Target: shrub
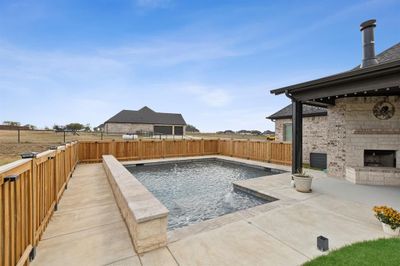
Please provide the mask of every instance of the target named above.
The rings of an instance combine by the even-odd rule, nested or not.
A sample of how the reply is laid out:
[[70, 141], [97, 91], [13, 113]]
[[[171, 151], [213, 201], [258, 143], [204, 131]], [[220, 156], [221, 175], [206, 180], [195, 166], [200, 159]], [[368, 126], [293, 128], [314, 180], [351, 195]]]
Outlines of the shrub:
[[390, 227], [394, 230], [400, 227], [400, 213], [394, 209], [386, 206], [376, 206], [372, 209], [375, 213], [375, 215], [380, 222], [390, 225]]

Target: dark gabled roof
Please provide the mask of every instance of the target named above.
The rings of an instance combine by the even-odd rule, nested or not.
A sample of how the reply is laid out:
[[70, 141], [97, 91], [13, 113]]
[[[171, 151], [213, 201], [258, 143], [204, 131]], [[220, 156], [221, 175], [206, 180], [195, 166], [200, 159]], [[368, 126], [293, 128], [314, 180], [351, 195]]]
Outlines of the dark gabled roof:
[[377, 55], [377, 59], [379, 64], [387, 63], [393, 61], [400, 60], [400, 42], [396, 44]]
[[[394, 61], [400, 60], [400, 42], [385, 50], [376, 56], [376, 58], [378, 62], [378, 64], [382, 64]], [[352, 70], [355, 70], [360, 68], [360, 65], [359, 65]]]
[[177, 125], [187, 125], [181, 114], [173, 113], [164, 113], [156, 112], [146, 106], [137, 111], [131, 110], [123, 110], [118, 113], [114, 116], [107, 120], [105, 123], [130, 123], [151, 124]]
[[367, 67], [361, 68], [358, 66], [349, 71], [344, 72], [310, 81], [297, 84], [273, 90], [271, 90], [271, 93], [276, 95], [284, 93], [287, 91], [290, 92], [294, 90], [305, 90], [321, 86], [329, 86], [330, 83], [345, 82], [348, 80], [356, 78], [363, 78], [369, 76], [374, 75], [379, 72], [390, 72], [397, 71], [398, 66], [400, 63], [400, 43], [398, 43], [393, 46], [389, 48], [377, 55], [378, 64]]
[[[303, 117], [323, 116], [327, 116], [327, 109], [322, 107], [313, 106], [307, 105], [303, 105]], [[292, 118], [292, 105], [290, 104], [277, 112], [266, 118], [272, 120], [279, 119]]]

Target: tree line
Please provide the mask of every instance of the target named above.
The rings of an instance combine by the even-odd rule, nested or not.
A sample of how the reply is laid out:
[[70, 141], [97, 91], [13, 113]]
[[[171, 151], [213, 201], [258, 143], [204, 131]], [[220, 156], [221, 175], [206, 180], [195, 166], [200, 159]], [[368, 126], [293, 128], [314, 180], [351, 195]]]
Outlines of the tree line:
[[[50, 129], [57, 131], [92, 131], [90, 124], [84, 124], [73, 122], [75, 123], [70, 123], [65, 125], [61, 125], [55, 124], [50, 128], [46, 126], [45, 128], [44, 126], [44, 130], [52, 130]], [[14, 127], [20, 127], [27, 128], [33, 130], [38, 129], [38, 127], [34, 125], [30, 124], [26, 124], [22, 125], [20, 122], [14, 121], [3, 121], [2, 125]], [[93, 129], [96, 130], [96, 129], [97, 128]]]

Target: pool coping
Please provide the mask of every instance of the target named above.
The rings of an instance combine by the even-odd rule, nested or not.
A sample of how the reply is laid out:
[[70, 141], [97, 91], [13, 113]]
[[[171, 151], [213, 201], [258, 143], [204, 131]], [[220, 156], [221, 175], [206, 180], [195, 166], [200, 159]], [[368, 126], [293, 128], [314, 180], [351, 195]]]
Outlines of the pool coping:
[[137, 164], [150, 164], [167, 163], [177, 161], [191, 161], [203, 159], [217, 159], [248, 166], [277, 169], [285, 172], [273, 175], [269, 175], [243, 180], [232, 182], [233, 188], [263, 199], [268, 199], [269, 202], [253, 207], [219, 216], [214, 218], [197, 223], [167, 231], [168, 237], [168, 244], [196, 234], [207, 231], [212, 230], [237, 221], [250, 218], [255, 216], [272, 210], [279, 207], [288, 206], [296, 202], [293, 198], [287, 196], [282, 193], [276, 192], [273, 190], [266, 191], [264, 190], [260, 190], [256, 187], [252, 186], [253, 181], [261, 180], [277, 176], [289, 177], [291, 168], [288, 166], [280, 165], [264, 162], [227, 156], [217, 155], [208, 155], [204, 156], [180, 157], [172, 157], [160, 159], [151, 159], [124, 161], [120, 163], [126, 166]]
[[174, 157], [162, 159], [158, 159], [138, 160], [121, 162], [121, 164], [127, 167], [135, 165], [153, 165], [166, 164], [176, 162], [191, 162], [210, 159], [211, 160], [217, 160], [234, 164], [261, 169], [272, 169], [282, 171], [282, 172], [248, 179], [244, 180], [239, 180], [232, 182], [233, 189], [253, 196], [267, 201], [264, 205], [280, 199], [269, 194], [264, 193], [253, 188], [247, 186], [240, 181], [242, 181], [259, 179], [265, 177], [278, 175], [282, 174], [286, 174], [290, 171], [289, 167], [279, 165], [256, 161], [248, 159], [242, 159], [226, 156], [210, 155], [212, 156], [206, 155], [208, 156], [181, 157]]
[[113, 192], [116, 201], [127, 227], [136, 251], [142, 253], [163, 247], [167, 245], [167, 229], [168, 209], [140, 182], [112, 155], [103, 155], [103, 167]]
[[252, 159], [245, 159], [228, 156], [218, 155], [203, 155], [205, 156], [200, 156], [178, 157], [173, 157], [154, 159], [131, 160], [127, 161], [120, 161], [121, 164], [125, 166], [136, 164], [143, 164], [160, 163], [164, 163], [176, 161], [190, 161], [202, 159], [218, 159], [236, 163], [258, 167], [262, 167], [273, 168], [284, 171], [288, 172], [292, 169], [288, 166], [275, 164], [265, 162], [250, 160]]

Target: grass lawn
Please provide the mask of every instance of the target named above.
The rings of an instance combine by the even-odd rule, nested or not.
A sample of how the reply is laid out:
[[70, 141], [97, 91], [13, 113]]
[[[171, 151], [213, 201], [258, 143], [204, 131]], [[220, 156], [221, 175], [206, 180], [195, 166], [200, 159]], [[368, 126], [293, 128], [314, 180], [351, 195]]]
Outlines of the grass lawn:
[[355, 265], [359, 266], [364, 265], [400, 265], [400, 238], [390, 238], [386, 239], [381, 239], [356, 243], [331, 252], [327, 255], [318, 257], [304, 264], [305, 266], [336, 265]]

